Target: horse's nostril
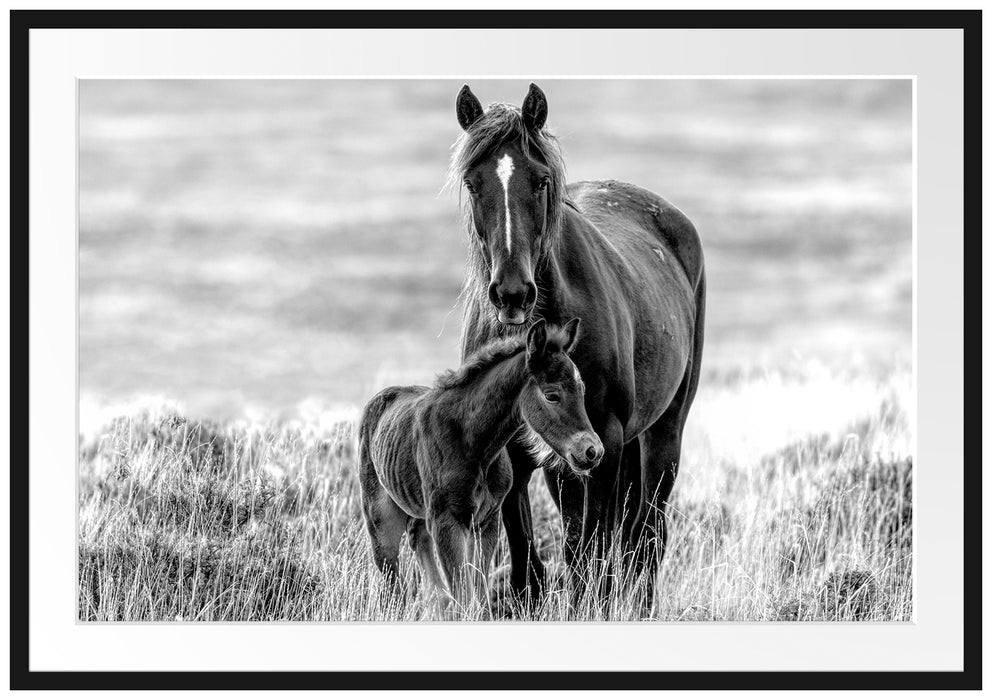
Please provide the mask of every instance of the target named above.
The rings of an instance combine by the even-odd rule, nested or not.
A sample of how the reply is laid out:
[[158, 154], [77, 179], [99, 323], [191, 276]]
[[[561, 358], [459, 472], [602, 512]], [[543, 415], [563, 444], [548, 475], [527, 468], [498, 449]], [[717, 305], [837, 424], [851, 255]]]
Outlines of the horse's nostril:
[[592, 461], [596, 460], [599, 456], [599, 450], [594, 446], [590, 446], [586, 451], [586, 457], [588, 461]]
[[497, 291], [497, 285], [494, 281], [489, 285], [488, 292], [488, 296], [491, 302], [494, 306], [498, 307], [500, 306], [499, 297]]
[[536, 302], [537, 290], [535, 282], [527, 282], [527, 290], [524, 304], [524, 308], [528, 308]]

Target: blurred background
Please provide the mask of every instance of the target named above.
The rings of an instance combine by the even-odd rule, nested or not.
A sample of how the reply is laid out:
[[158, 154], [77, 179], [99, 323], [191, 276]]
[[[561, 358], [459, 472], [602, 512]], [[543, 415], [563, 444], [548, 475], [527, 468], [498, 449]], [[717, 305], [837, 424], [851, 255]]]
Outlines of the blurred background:
[[[438, 371], [457, 364], [460, 311], [454, 307], [462, 278], [466, 242], [455, 194], [441, 193], [450, 145], [459, 133], [453, 107], [460, 80], [83, 80], [79, 87], [79, 370], [83, 424], [96, 406], [152, 395], [179, 401], [192, 415], [218, 418], [304, 415], [315, 407], [355, 407], [387, 383], [429, 383]], [[729, 377], [811, 362], [837, 370], [910, 364], [912, 329], [912, 88], [909, 80], [544, 80], [552, 126], [561, 140], [570, 180], [614, 178], [645, 186], [670, 200], [692, 218], [704, 241], [708, 274], [707, 336], [700, 396]], [[528, 81], [473, 80], [472, 87], [483, 102], [523, 100]]]

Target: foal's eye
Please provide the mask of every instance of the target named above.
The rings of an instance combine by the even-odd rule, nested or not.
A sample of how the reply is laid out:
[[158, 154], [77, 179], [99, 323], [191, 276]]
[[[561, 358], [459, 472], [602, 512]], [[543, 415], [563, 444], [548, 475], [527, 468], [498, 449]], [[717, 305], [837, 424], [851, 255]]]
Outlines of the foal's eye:
[[560, 403], [560, 395], [556, 392], [545, 392], [544, 395], [545, 400], [551, 403]]

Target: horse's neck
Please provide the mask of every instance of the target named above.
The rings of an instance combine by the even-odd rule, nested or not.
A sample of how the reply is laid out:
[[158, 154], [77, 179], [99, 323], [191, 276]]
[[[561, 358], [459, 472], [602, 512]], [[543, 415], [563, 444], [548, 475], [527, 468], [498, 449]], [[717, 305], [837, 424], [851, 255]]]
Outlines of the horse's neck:
[[463, 430], [464, 437], [474, 455], [484, 458], [494, 456], [509, 440], [520, 426], [519, 398], [527, 379], [525, 352], [522, 351], [497, 363], [480, 374], [462, 388], [463, 395], [460, 413], [464, 419]]
[[566, 213], [563, 219], [559, 242], [549, 250], [536, 271], [536, 281], [539, 291], [536, 315], [553, 324], [560, 324], [570, 319], [562, 317], [562, 311], [569, 308], [570, 282], [568, 278], [568, 270], [570, 266], [566, 262], [564, 255], [575, 255], [580, 247], [576, 237], [584, 235], [590, 224], [580, 213], [566, 206]]

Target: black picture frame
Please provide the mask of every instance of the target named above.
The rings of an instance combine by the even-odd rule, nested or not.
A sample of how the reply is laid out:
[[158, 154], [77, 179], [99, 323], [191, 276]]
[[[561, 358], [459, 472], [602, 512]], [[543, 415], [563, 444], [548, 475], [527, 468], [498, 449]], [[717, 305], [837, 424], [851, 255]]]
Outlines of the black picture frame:
[[[607, 11], [382, 10], [282, 11], [90, 10], [10, 11], [10, 201], [11, 435], [28, 435], [29, 301], [28, 297], [29, 201], [29, 31], [36, 28], [457, 28], [780, 28], [951, 28], [963, 30], [964, 120], [964, 228], [972, 233], [964, 239], [964, 367], [970, 375], [981, 376], [981, 197], [982, 11], [799, 10]], [[68, 672], [30, 671], [29, 651], [29, 470], [30, 458], [26, 439], [11, 443], [10, 685], [13, 690], [74, 689], [232, 689], [236, 690], [311, 689], [363, 690], [370, 689], [544, 689], [548, 690], [661, 689], [881, 689], [924, 690], [981, 688], [982, 576], [981, 543], [981, 468], [964, 470], [964, 654], [962, 671], [876, 672], [276, 672]], [[981, 431], [980, 382], [965, 381], [964, 450], [965, 464], [980, 464]]]

